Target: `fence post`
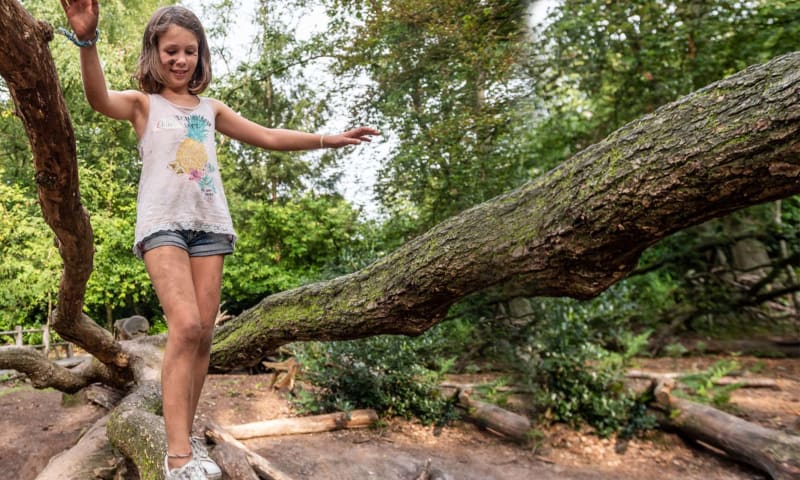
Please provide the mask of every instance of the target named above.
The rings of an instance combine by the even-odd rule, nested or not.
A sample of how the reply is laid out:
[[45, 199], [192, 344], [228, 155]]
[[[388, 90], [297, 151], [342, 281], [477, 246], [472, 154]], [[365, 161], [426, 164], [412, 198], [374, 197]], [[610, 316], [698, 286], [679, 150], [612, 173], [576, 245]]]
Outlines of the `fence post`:
[[44, 354], [45, 358], [48, 358], [50, 347], [50, 334], [49, 325], [45, 325], [42, 330], [43, 330], [43, 334]]
[[15, 327], [15, 345], [17, 346], [21, 346], [23, 345], [23, 341], [22, 326], [19, 325]]

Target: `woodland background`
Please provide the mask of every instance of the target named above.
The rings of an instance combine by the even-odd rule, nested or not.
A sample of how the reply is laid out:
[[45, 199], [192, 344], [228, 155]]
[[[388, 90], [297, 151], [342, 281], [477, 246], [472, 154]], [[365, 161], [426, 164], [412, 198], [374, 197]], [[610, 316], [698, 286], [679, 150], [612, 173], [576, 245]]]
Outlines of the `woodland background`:
[[[227, 259], [223, 289], [224, 310], [235, 316], [270, 294], [361, 269], [443, 220], [543, 174], [626, 123], [725, 76], [793, 50], [800, 44], [800, 1], [565, 1], [550, 12], [546, 27], [529, 25], [529, 1], [401, 0], [367, 2], [327, 1], [259, 2], [252, 18], [258, 33], [251, 58], [218, 76], [207, 93], [263, 125], [317, 132], [333, 118], [347, 117], [349, 125], [366, 124], [382, 129], [389, 147], [381, 158], [374, 199], [377, 213], [369, 215], [338, 192], [347, 151], [310, 155], [259, 151], [220, 137], [219, 159], [239, 240], [236, 254]], [[561, 298], [513, 298], [496, 291], [473, 295], [451, 308], [447, 320], [417, 338], [381, 336], [358, 341], [292, 344], [285, 349], [303, 362], [306, 380], [318, 387], [298, 395], [297, 404], [312, 411], [363, 407], [444, 424], [454, 413], [452, 405], [432, 394], [444, 372], [503, 371], [506, 382], [524, 385], [532, 393], [543, 421], [587, 422], [602, 434], [652, 426], [641, 400], [619, 389], [621, 374], [634, 354], [683, 354], [701, 338], [701, 349], [716, 340], [800, 335], [798, 284], [800, 199], [794, 197], [744, 210], [673, 235], [645, 252], [637, 271], [590, 302]], [[139, 163], [133, 129], [92, 112], [83, 96], [76, 48], [59, 36], [50, 44], [77, 139], [82, 202], [91, 215], [96, 251], [83, 311], [109, 330], [117, 319], [139, 313], [152, 320], [154, 334], [167, 328], [142, 263], [131, 255]], [[58, 286], [62, 263], [38, 206], [29, 144], [4, 84], [0, 84], [0, 331], [47, 324]], [[100, 53], [111, 88], [129, 89], [145, 20], [161, 2], [102, 2]], [[215, 1], [199, 12], [210, 37], [231, 38], [232, 1]], [[321, 5], [329, 17], [329, 29], [301, 41], [295, 35], [296, 19]], [[58, 26], [65, 23], [59, 2], [21, 1], [30, 14]], [[308, 73], [308, 66], [329, 71], [335, 80], [321, 87]], [[230, 62], [230, 51], [212, 53]]]

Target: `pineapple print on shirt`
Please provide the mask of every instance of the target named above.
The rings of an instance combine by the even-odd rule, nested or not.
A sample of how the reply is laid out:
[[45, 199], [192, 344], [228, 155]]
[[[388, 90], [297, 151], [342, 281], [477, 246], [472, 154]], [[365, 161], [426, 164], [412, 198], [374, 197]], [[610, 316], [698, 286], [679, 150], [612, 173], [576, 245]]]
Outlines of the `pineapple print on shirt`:
[[187, 175], [190, 181], [196, 181], [199, 187], [206, 197], [211, 197], [217, 192], [211, 175], [215, 170], [215, 166], [208, 162], [208, 155], [204, 144], [211, 124], [201, 115], [191, 115], [184, 117], [186, 136], [178, 146], [175, 160], [168, 165], [178, 175]]

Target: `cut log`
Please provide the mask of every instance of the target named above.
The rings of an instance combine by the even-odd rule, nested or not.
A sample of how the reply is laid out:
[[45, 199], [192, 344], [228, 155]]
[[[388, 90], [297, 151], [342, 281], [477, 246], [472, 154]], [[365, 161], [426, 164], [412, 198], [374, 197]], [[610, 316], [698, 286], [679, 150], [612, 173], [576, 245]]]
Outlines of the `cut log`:
[[223, 428], [238, 440], [267, 436], [302, 434], [322, 432], [343, 429], [367, 427], [375, 423], [378, 419], [377, 413], [371, 409], [349, 411], [329, 414], [303, 417], [277, 419], [238, 425], [230, 425]]
[[228, 478], [236, 480], [259, 480], [259, 479], [250, 464], [244, 451], [227, 442], [224, 442], [219, 444], [210, 451], [210, 456], [218, 465]]
[[714, 408], [672, 395], [670, 390], [674, 385], [673, 379], [655, 383], [654, 391], [657, 405], [669, 413], [666, 419], [668, 425], [689, 438], [700, 441], [723, 451], [736, 460], [746, 463], [767, 473], [775, 480], [787, 480], [800, 478], [800, 437], [757, 425]]
[[209, 422], [206, 426], [205, 435], [208, 439], [217, 444], [226, 443], [244, 452], [248, 461], [254, 470], [261, 476], [269, 480], [293, 480], [291, 477], [274, 467], [268, 460], [249, 449], [246, 445], [239, 441], [223, 428], [214, 422]]
[[467, 392], [462, 391], [458, 393], [458, 400], [460, 405], [465, 408], [469, 418], [482, 427], [517, 441], [528, 441], [531, 429], [531, 425], [529, 420], [525, 417], [491, 404], [475, 400], [470, 398]]

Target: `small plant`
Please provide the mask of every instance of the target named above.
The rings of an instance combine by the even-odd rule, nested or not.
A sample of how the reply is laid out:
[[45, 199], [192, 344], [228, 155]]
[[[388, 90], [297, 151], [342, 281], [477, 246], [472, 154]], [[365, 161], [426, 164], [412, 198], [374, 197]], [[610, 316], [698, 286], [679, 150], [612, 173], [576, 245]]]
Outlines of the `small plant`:
[[732, 372], [739, 369], [739, 364], [734, 360], [722, 360], [713, 364], [706, 372], [681, 376], [680, 380], [687, 390], [676, 390], [675, 394], [691, 400], [706, 404], [710, 404], [718, 408], [730, 408], [730, 397], [731, 393], [741, 387], [741, 383], [735, 383], [721, 386], [717, 385], [718, 381]]
[[670, 357], [676, 358], [685, 355], [688, 351], [682, 344], [678, 343], [673, 343], [664, 347], [664, 354]]

